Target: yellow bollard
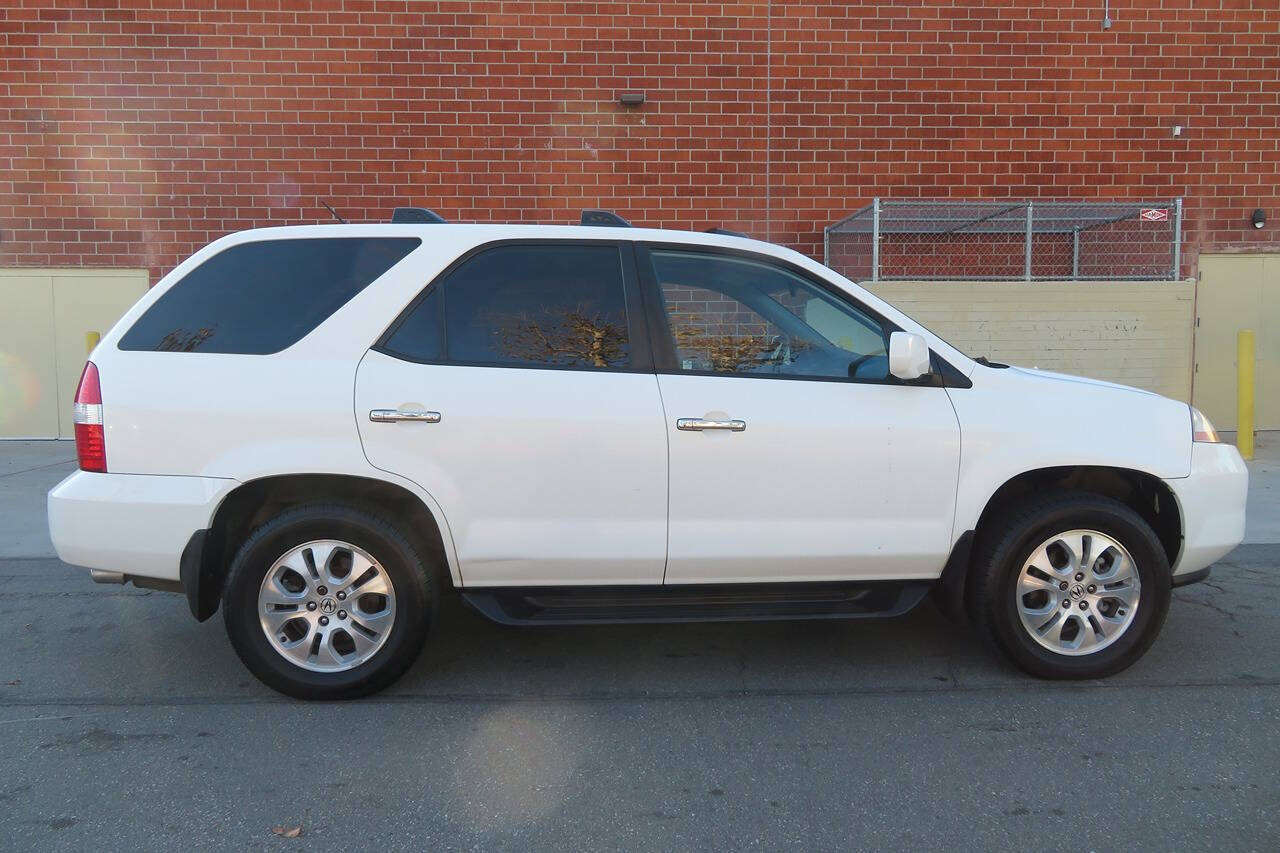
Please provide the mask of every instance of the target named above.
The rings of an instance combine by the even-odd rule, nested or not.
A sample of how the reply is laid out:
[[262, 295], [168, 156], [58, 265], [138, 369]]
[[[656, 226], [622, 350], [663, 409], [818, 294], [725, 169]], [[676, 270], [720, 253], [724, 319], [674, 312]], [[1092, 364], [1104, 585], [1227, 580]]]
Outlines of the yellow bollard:
[[1242, 457], [1247, 460], [1254, 458], [1254, 408], [1255, 344], [1255, 337], [1253, 330], [1239, 330], [1237, 339], [1237, 446]]
[[100, 333], [96, 331], [90, 331], [85, 333], [86, 350], [86, 354], [91, 354], [94, 349], [100, 341]]

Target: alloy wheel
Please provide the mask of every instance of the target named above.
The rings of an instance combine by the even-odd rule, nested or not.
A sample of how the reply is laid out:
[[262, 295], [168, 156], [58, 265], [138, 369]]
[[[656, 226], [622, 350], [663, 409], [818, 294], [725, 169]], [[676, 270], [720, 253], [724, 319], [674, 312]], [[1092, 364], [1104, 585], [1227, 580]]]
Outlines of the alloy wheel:
[[1132, 625], [1140, 601], [1141, 585], [1136, 565], [1128, 551], [1112, 537], [1094, 530], [1070, 530], [1047, 538], [1033, 551], [1020, 570], [1014, 592], [1014, 602], [1022, 626], [1030, 637], [1041, 646], [1056, 654], [1078, 656], [1096, 653], [1117, 641]]
[[297, 667], [316, 672], [343, 672], [359, 666], [375, 655], [385, 643], [395, 620], [396, 593], [387, 572], [371, 555], [353, 544], [338, 540], [316, 540], [294, 547], [274, 562], [263, 579], [258, 596], [258, 610], [261, 627], [274, 650]]

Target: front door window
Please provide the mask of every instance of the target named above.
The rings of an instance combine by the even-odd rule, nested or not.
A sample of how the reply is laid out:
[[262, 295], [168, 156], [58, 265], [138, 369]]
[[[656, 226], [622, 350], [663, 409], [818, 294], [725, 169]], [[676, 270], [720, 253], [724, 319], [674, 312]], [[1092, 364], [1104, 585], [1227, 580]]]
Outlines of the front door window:
[[844, 302], [800, 276], [778, 267], [752, 260], [694, 252], [652, 251], [653, 269], [664, 304], [679, 370], [699, 373], [769, 375], [797, 377], [885, 380], [888, 375], [886, 334], [879, 321]]

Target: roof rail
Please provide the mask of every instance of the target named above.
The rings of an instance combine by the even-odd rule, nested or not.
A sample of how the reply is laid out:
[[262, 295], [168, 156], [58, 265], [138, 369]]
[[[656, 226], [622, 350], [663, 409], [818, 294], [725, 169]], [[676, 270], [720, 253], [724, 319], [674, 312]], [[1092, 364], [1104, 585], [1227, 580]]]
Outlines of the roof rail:
[[632, 227], [629, 222], [611, 211], [592, 209], [582, 211], [580, 224], [584, 226], [619, 227]]
[[705, 233], [746, 238], [750, 239], [746, 233], [719, 227], [714, 227], [705, 230]]
[[441, 216], [430, 209], [418, 207], [398, 207], [393, 210], [391, 222], [398, 224], [443, 224], [447, 221]]

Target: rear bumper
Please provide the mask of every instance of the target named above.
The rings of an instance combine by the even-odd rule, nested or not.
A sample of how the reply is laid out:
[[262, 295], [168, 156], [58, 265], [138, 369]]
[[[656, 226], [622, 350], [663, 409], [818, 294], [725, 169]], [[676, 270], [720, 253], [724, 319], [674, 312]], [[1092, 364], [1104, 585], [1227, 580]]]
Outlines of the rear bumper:
[[238, 482], [234, 480], [217, 478], [75, 472], [51, 490], [47, 500], [50, 535], [59, 558], [69, 564], [142, 578], [179, 582], [181, 557], [195, 531], [207, 528], [220, 501]]
[[1183, 547], [1173, 570], [1174, 583], [1192, 582], [1191, 576], [1214, 563], [1241, 543], [1244, 537], [1248, 474], [1242, 458], [1234, 446], [1227, 444], [1193, 443], [1190, 476], [1163, 481], [1174, 491], [1181, 512], [1183, 531]]

